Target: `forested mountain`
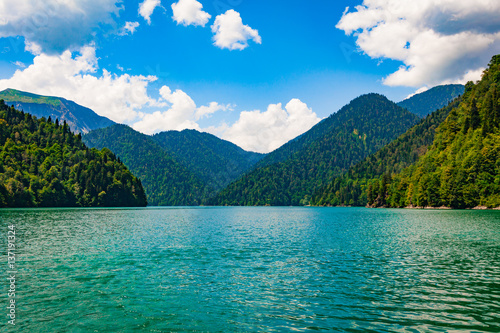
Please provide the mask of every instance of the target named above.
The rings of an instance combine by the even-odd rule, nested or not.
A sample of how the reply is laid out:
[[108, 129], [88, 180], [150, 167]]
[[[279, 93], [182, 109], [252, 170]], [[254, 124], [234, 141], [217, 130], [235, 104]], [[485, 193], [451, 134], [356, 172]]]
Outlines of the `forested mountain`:
[[389, 175], [400, 172], [417, 161], [419, 157], [426, 153], [429, 146], [433, 143], [436, 129], [446, 118], [452, 109], [458, 106], [462, 100], [460, 96], [449, 105], [430, 114], [418, 124], [409, 129], [408, 131], [372, 155], [350, 168], [344, 175], [337, 177], [327, 186], [319, 190], [313, 197], [311, 201], [311, 205], [325, 206], [366, 206], [368, 202], [368, 196], [372, 196], [373, 190], [368, 191], [368, 185], [384, 175]]
[[98, 150], [87, 148], [81, 140], [81, 136], [72, 134], [67, 123], [60, 124], [58, 120], [53, 123], [51, 117], [38, 119], [27, 113], [17, 111], [0, 100], [0, 207], [74, 207], [117, 206], [145, 206], [147, 202], [140, 180], [133, 176], [109, 149]]
[[432, 88], [422, 93], [417, 94], [405, 100], [398, 103], [398, 105], [423, 118], [436, 110], [444, 107], [460, 95], [464, 93], [465, 86], [458, 84], [451, 84], [449, 85], [443, 85]]
[[398, 173], [388, 173], [369, 180], [365, 189], [368, 204], [375, 206], [398, 207], [431, 207], [472, 208], [477, 206], [500, 207], [500, 94], [499, 90], [500, 80], [500, 54], [493, 57], [481, 80], [475, 84], [471, 82], [467, 83], [461, 102], [453, 104], [447, 117], [436, 130], [434, 142], [427, 152], [414, 164]]
[[308, 204], [309, 195], [335, 177], [347, 171], [349, 167], [376, 151], [418, 122], [419, 117], [401, 108], [383, 96], [376, 94], [368, 94], [357, 98], [298, 138], [274, 152], [260, 162], [259, 166], [239, 179], [220, 192], [218, 196], [209, 203], [216, 205], [291, 205]]
[[107, 147], [112, 151], [142, 180], [150, 205], [174, 206], [185, 205], [201, 205], [208, 199], [216, 194], [216, 191], [233, 181], [255, 164], [264, 155], [245, 151], [232, 143], [220, 139], [210, 134], [189, 130], [164, 132], [151, 136], [140, 133], [125, 125], [117, 125], [93, 131], [83, 137], [84, 142], [90, 146], [98, 148]]
[[475, 84], [470, 81], [466, 86], [462, 101], [459, 106], [453, 109], [445, 121], [439, 126], [434, 143], [429, 150], [417, 163], [397, 174], [373, 185], [379, 191], [373, 191], [369, 203], [377, 205], [385, 205], [393, 207], [414, 206], [422, 207], [427, 206], [435, 207], [444, 206], [455, 208], [472, 208], [476, 206], [500, 207], [500, 94], [499, 90], [500, 80], [500, 54], [493, 57], [479, 82]]
[[58, 119], [62, 122], [66, 121], [70, 128], [75, 133], [87, 133], [94, 129], [103, 128], [116, 124], [108, 118], [100, 116], [90, 109], [79, 105], [63, 98], [42, 96], [12, 89], [6, 89], [0, 93], [0, 99], [3, 99], [7, 105], [13, 105], [16, 109], [24, 111], [33, 115], [39, 118], [43, 117], [47, 118]]
[[171, 155], [150, 136], [140, 133], [125, 125], [115, 125], [110, 127], [93, 131], [83, 137], [84, 142], [89, 146], [99, 148], [107, 147], [119, 157], [131, 171], [141, 179], [150, 205], [173, 206], [187, 206], [198, 205], [202, 203], [202, 199], [213, 194], [213, 189], [209, 187], [199, 178], [185, 166], [173, 159]]
[[152, 136], [154, 140], [168, 152], [171, 153], [175, 160], [180, 162], [184, 165], [215, 191], [218, 191], [223, 188], [236, 179], [258, 162], [265, 155], [246, 151], [232, 143], [218, 138], [208, 133], [202, 133], [195, 130], [184, 130], [182, 131], [169, 131], [160, 133]]

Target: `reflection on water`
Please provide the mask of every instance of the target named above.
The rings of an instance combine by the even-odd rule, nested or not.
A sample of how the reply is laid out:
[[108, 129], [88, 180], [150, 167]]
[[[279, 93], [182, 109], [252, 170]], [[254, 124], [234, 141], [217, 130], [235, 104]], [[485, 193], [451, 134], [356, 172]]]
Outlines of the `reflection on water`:
[[[18, 329], [31, 332], [83, 331], [118, 332], [133, 330], [153, 332], [172, 331], [298, 331], [321, 330], [415, 332], [458, 330], [500, 332], [500, 211], [435, 211], [338, 208], [194, 208], [1, 210], [0, 215], [2, 235], [6, 234], [8, 224], [16, 224], [18, 253]], [[6, 250], [6, 237], [1, 237], [0, 247]], [[2, 297], [2, 307], [6, 306], [7, 298]]]

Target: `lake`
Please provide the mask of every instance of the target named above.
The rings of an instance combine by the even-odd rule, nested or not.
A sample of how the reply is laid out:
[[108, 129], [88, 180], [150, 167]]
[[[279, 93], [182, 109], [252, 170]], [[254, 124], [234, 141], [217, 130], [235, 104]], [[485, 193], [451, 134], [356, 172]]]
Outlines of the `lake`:
[[[185, 331], [212, 332], [250, 332], [329, 331], [430, 332], [463, 331], [500, 332], [500, 211], [399, 210], [354, 208], [302, 208], [280, 207], [214, 208], [79, 209], [24, 209], [0, 210], [3, 278], [7, 276], [7, 226], [14, 225], [16, 233], [16, 332], [124, 332], [133, 331], [156, 332]], [[1, 331], [15, 330], [7, 322], [8, 282], [6, 278], [2, 282]]]

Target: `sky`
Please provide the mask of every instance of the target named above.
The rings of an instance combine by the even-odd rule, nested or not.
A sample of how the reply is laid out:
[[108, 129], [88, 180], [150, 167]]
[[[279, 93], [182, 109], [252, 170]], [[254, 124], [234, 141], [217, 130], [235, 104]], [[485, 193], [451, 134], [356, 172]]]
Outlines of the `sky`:
[[97, 113], [147, 134], [170, 130], [194, 129], [214, 134], [247, 150], [267, 153], [308, 130], [317, 123], [360, 95], [372, 92], [381, 93], [396, 102], [437, 85], [478, 80], [492, 56], [500, 52], [500, 0], [362, 0], [354, 1], [330, 0], [288, 1], [238, 0], [137, 0], [0, 0], [0, 90], [12, 88], [38, 94], [62, 97], [92, 109]]

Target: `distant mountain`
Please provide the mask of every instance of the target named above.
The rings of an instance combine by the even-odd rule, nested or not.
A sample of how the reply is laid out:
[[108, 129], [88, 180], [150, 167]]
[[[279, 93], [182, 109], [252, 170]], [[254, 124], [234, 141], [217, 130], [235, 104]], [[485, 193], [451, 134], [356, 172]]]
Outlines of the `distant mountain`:
[[427, 152], [428, 148], [434, 141], [436, 128], [443, 122], [451, 111], [459, 105], [461, 101], [461, 97], [457, 97], [454, 101], [447, 106], [432, 113], [416, 125], [381, 149], [350, 168], [345, 174], [335, 178], [326, 186], [318, 191], [311, 200], [311, 204], [317, 206], [366, 206], [368, 203], [368, 198], [376, 191], [371, 188], [368, 190], [371, 185], [384, 177], [384, 175], [390, 175], [401, 172], [405, 168], [415, 163], [423, 155]]
[[307, 204], [311, 194], [337, 176], [348, 170], [351, 166], [379, 149], [404, 132], [419, 121], [418, 117], [378, 94], [368, 94], [357, 98], [304, 134], [266, 156], [252, 171], [246, 174], [223, 190], [210, 203], [216, 205], [292, 205]]
[[185, 165], [189, 170], [193, 172], [202, 180], [215, 191], [220, 190], [236, 179], [262, 159], [266, 155], [246, 151], [234, 144], [216, 137], [207, 133], [202, 133], [195, 130], [184, 130], [182, 131], [169, 131], [160, 133], [152, 136], [152, 138], [178, 161]]
[[147, 202], [141, 182], [123, 165], [109, 149], [98, 150], [87, 148], [81, 140], [81, 136], [71, 133], [68, 124], [58, 124], [47, 119], [39, 119], [8, 106], [0, 98], [0, 207], [86, 207], [145, 206]]
[[70, 128], [75, 133], [80, 133], [84, 134], [94, 129], [103, 128], [116, 124], [116, 123], [106, 117], [100, 116], [90, 109], [79, 105], [74, 102], [67, 100], [63, 98], [43, 96], [20, 91], [12, 89], [6, 89], [0, 93], [0, 99], [3, 99], [7, 105], [13, 105], [16, 109], [24, 111], [40, 118], [44, 117], [48, 119], [49, 115], [53, 120], [57, 119], [61, 122], [66, 121]]
[[446, 106], [458, 96], [463, 94], [465, 89], [464, 85], [454, 84], [443, 85], [432, 88], [422, 93], [417, 94], [405, 100], [398, 103], [398, 105], [423, 118], [433, 112]]
[[116, 125], [107, 128], [95, 130], [83, 136], [84, 142], [90, 146], [98, 148], [107, 147], [112, 151], [142, 180], [150, 205], [175, 206], [184, 205], [189, 206], [202, 204], [218, 190], [237, 178], [255, 164], [264, 155], [255, 153], [247, 152], [233, 144], [206, 133], [190, 130], [164, 132], [151, 136], [140, 133], [125, 125]]

